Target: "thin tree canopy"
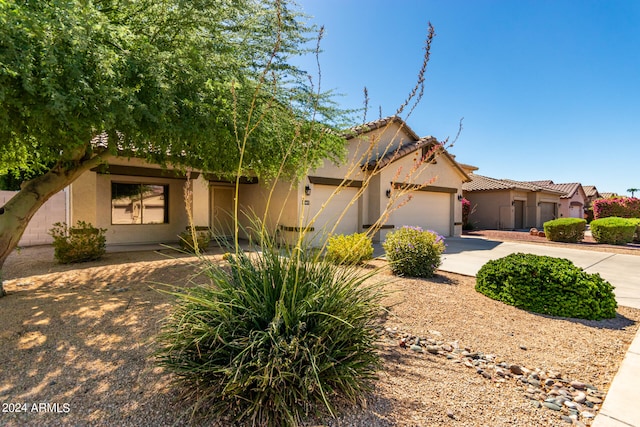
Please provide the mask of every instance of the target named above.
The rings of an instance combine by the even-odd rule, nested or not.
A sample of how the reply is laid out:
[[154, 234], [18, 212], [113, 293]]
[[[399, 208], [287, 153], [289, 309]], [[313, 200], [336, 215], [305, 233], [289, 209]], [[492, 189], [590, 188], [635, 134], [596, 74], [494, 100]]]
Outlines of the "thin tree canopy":
[[[10, 169], [28, 169], [57, 160], [73, 162], [104, 150], [113, 154], [135, 155], [155, 162], [181, 164], [219, 172], [235, 171], [238, 163], [238, 140], [243, 140], [250, 128], [245, 157], [246, 169], [258, 174], [267, 174], [274, 169], [304, 122], [310, 147], [301, 144], [290, 157], [291, 171], [300, 170], [298, 163], [304, 160], [339, 156], [340, 142], [310, 125], [308, 112], [319, 99], [305, 84], [302, 74], [286, 63], [290, 55], [299, 53], [308, 31], [286, 4], [280, 2], [245, 0], [164, 0], [100, 1], [46, 0], [42, 1], [0, 1], [0, 141], [0, 175]], [[88, 145], [97, 135], [104, 135], [99, 145]]]
[[[288, 0], [0, 0], [0, 176], [12, 171], [13, 176], [27, 177], [19, 193], [0, 209], [0, 271], [6, 257], [13, 250], [34, 213], [50, 197], [86, 171], [106, 161], [111, 156], [135, 156], [163, 165], [191, 167], [224, 175], [255, 175], [269, 179], [277, 174], [294, 179], [323, 158], [340, 159], [345, 143], [331, 127], [341, 128], [343, 115], [325, 94], [319, 93], [304, 73], [288, 64], [292, 55], [301, 54], [310, 32]], [[242, 152], [242, 169], [237, 169]], [[279, 170], [284, 158], [285, 170]]]

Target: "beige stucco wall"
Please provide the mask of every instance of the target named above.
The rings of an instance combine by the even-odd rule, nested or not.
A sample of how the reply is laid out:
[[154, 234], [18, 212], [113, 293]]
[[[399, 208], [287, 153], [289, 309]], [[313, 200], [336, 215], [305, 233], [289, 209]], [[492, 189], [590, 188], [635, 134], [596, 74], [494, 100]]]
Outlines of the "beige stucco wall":
[[[184, 201], [184, 188], [185, 180], [164, 178], [142, 177], [108, 174], [100, 174], [89, 171], [78, 178], [70, 187], [70, 219], [72, 223], [81, 220], [88, 222], [99, 228], [106, 228], [107, 244], [165, 243], [178, 241], [178, 235], [185, 229], [188, 224]], [[111, 224], [111, 182], [169, 185], [169, 224], [139, 224], [121, 225]], [[117, 158], [111, 164], [155, 168], [160, 168], [155, 165], [150, 165], [138, 159], [127, 160]]]
[[473, 213], [470, 216], [469, 220], [476, 228], [485, 229], [513, 229], [515, 225], [515, 209], [512, 203], [515, 200], [521, 200], [525, 202], [525, 212], [524, 223], [526, 228], [534, 227], [542, 229], [541, 209], [538, 205], [542, 202], [555, 203], [559, 202], [559, 195], [545, 192], [531, 192], [512, 190], [499, 190], [497, 191], [480, 191], [464, 192], [465, 198], [470, 201]]
[[382, 157], [387, 153], [392, 153], [402, 143], [411, 140], [404, 130], [396, 123], [392, 123], [388, 128], [383, 128], [374, 130], [366, 134], [358, 136], [347, 141], [347, 154], [345, 163], [341, 165], [336, 165], [329, 161], [325, 160], [322, 166], [314, 170], [310, 171], [309, 175], [341, 179], [348, 177], [349, 179], [360, 180], [364, 179], [364, 174], [359, 166], [367, 162], [369, 159]]
[[203, 175], [199, 175], [198, 178], [190, 182], [192, 194], [192, 212], [194, 225], [199, 226], [209, 226], [210, 215], [209, 214], [210, 199], [209, 182], [205, 179]]
[[465, 192], [465, 197], [471, 203], [472, 213], [469, 218], [470, 223], [476, 228], [483, 229], [503, 229], [513, 227], [513, 216], [509, 217], [505, 217], [505, 211], [512, 211], [511, 200], [511, 191], [505, 190], [502, 191], [481, 191]]
[[[294, 233], [279, 231], [281, 227], [298, 227], [300, 214], [298, 201], [300, 191], [298, 186], [285, 181], [279, 181], [275, 183], [241, 184], [239, 189], [240, 221], [241, 226], [248, 232], [253, 226], [252, 217], [256, 217], [265, 223], [267, 231], [276, 235], [283, 234], [287, 236]], [[271, 196], [268, 195], [273, 190]]]
[[[559, 217], [563, 217], [567, 218], [571, 217], [580, 218], [584, 218], [584, 206], [588, 199], [580, 187], [579, 190], [570, 198], [564, 198], [560, 199], [560, 203], [558, 209]], [[580, 203], [582, 206], [577, 210], [578, 212], [572, 215], [570, 210], [570, 206], [572, 202]]]

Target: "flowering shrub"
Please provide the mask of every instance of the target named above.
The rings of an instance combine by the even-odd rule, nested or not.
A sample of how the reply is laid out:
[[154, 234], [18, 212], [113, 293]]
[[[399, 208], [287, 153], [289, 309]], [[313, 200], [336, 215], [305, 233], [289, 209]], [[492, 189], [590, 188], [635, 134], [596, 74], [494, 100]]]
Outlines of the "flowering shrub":
[[406, 226], [398, 230], [387, 234], [386, 241], [382, 244], [393, 273], [400, 276], [421, 277], [432, 277], [435, 271], [441, 264], [441, 256], [445, 249], [444, 238], [433, 231], [424, 231], [419, 227], [412, 227]]
[[593, 202], [593, 206], [594, 218], [597, 219], [609, 217], [634, 218], [640, 218], [640, 198], [624, 197], [616, 197], [618, 198], [598, 199]]
[[465, 198], [464, 197], [461, 201], [462, 205], [462, 218], [463, 228], [467, 230], [472, 229], [473, 229], [473, 225], [469, 222], [469, 217], [471, 213], [471, 205], [470, 201]]
[[326, 256], [327, 260], [337, 264], [345, 264], [350, 265], [359, 264], [366, 260], [372, 259], [373, 253], [373, 247], [371, 238], [364, 233], [356, 233], [349, 235], [339, 235], [331, 236], [328, 240], [327, 251]]

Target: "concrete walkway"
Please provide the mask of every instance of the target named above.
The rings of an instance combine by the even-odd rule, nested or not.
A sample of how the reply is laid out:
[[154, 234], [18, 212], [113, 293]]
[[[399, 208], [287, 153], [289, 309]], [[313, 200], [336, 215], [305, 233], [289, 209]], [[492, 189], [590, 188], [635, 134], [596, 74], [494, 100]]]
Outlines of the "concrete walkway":
[[[466, 275], [475, 276], [477, 272], [487, 261], [503, 257], [516, 252], [528, 253], [566, 258], [589, 273], [598, 273], [615, 287], [614, 292], [619, 305], [640, 308], [640, 256], [610, 253], [513, 242], [502, 242], [470, 237], [446, 238], [447, 249], [444, 255], [441, 270]], [[605, 401], [593, 423], [592, 427], [640, 427], [640, 390], [637, 386], [640, 382], [640, 331], [639, 329], [607, 393]]]

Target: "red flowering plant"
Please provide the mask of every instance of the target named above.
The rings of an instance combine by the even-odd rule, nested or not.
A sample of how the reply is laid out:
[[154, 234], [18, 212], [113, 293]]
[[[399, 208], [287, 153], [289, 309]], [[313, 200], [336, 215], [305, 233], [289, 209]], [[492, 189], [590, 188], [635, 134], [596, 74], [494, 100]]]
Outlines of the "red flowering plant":
[[595, 219], [610, 217], [631, 218], [640, 218], [640, 199], [633, 197], [614, 197], [616, 198], [598, 199], [593, 202], [593, 210]]

